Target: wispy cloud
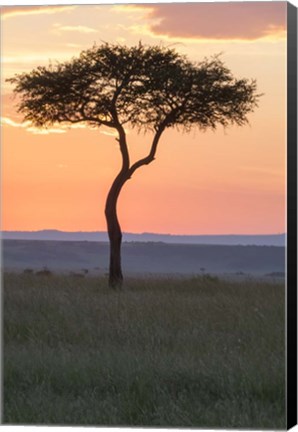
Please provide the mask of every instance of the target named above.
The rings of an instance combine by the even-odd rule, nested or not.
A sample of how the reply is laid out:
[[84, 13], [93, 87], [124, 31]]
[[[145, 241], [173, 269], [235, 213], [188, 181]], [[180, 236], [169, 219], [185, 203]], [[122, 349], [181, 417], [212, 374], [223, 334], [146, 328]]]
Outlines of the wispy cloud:
[[19, 123], [7, 117], [1, 117], [1, 123], [2, 125], [6, 125], [14, 127], [26, 128], [29, 124], [30, 126], [30, 122]]
[[55, 24], [54, 26], [54, 30], [52, 30], [56, 33], [65, 32], [75, 32], [88, 34], [91, 33], [97, 33], [97, 30], [93, 28], [85, 26], [78, 25], [76, 26], [64, 26], [59, 24]]
[[1, 7], [1, 19], [4, 20], [18, 16], [30, 15], [45, 14], [53, 14], [71, 10], [75, 9], [78, 6], [73, 6], [68, 6], [5, 6]]
[[65, 130], [56, 128], [40, 129], [35, 127], [29, 126], [31, 127], [27, 128], [27, 131], [37, 135], [41, 135], [56, 134], [61, 134], [66, 132]]
[[[38, 128], [32, 125], [31, 121], [19, 122], [9, 117], [1, 117], [0, 120], [1, 125], [6, 126], [25, 129], [28, 132], [41, 135], [56, 134], [66, 133], [68, 130], [77, 129], [84, 129], [88, 128], [90, 130], [98, 130], [95, 128], [90, 127], [85, 122], [73, 124], [55, 124], [51, 127], [45, 128]], [[103, 130], [100, 130], [100, 132], [106, 135], [116, 137], [118, 133], [114, 132], [111, 132]]]
[[57, 134], [65, 133], [66, 132], [65, 128], [51, 128], [43, 129], [32, 126], [31, 122], [27, 121], [22, 123], [17, 122], [7, 117], [2, 117], [1, 120], [1, 124], [4, 126], [8, 126], [16, 128], [22, 128], [31, 133], [41, 135], [46, 135], [54, 133]]
[[100, 133], [107, 136], [114, 137], [116, 138], [118, 135], [116, 131], [110, 131], [104, 130], [100, 130]]
[[[118, 138], [118, 132], [115, 130], [101, 128], [100, 131], [101, 134], [112, 137], [117, 138]], [[130, 129], [126, 128], [124, 128], [125, 132], [127, 135], [130, 134]]]

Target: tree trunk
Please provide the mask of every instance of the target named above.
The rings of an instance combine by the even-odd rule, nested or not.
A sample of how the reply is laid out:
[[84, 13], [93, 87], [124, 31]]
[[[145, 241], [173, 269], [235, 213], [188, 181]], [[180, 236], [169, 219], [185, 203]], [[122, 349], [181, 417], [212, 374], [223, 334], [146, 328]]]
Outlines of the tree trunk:
[[110, 244], [110, 254], [109, 277], [109, 286], [114, 289], [121, 288], [123, 283], [123, 277], [121, 265], [121, 250], [122, 234], [117, 215], [117, 201], [121, 190], [126, 181], [131, 178], [134, 172], [142, 166], [151, 163], [154, 159], [158, 143], [161, 135], [166, 126], [165, 121], [161, 124], [154, 137], [149, 154], [145, 157], [136, 162], [130, 167], [129, 157], [124, 128], [119, 124], [116, 112], [114, 114], [116, 124], [119, 133], [119, 137], [118, 141], [122, 155], [122, 162], [123, 162], [121, 170], [115, 179], [108, 194], [106, 202], [105, 213]]
[[120, 182], [116, 179], [111, 188], [107, 198], [106, 204], [105, 213], [107, 224], [108, 233], [110, 244], [110, 253], [109, 276], [109, 286], [114, 289], [120, 288], [121, 289], [123, 281], [123, 277], [121, 265], [121, 250], [122, 234], [120, 225], [118, 220], [117, 213], [117, 202], [120, 191], [125, 181]]

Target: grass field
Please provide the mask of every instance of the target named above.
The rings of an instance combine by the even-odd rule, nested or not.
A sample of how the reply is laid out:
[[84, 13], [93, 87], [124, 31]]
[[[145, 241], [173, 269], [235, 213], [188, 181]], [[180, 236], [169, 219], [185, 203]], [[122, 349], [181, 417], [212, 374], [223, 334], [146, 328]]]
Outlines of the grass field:
[[158, 280], [150, 279], [128, 280], [122, 293], [108, 290], [106, 279], [60, 276], [42, 277], [31, 274], [5, 274], [3, 279], [4, 335], [4, 366], [3, 423], [8, 424], [115, 425], [132, 425], [162, 427], [242, 428], [285, 429], [284, 285], [249, 281], [236, 283], [218, 280], [207, 276], [184, 280]]

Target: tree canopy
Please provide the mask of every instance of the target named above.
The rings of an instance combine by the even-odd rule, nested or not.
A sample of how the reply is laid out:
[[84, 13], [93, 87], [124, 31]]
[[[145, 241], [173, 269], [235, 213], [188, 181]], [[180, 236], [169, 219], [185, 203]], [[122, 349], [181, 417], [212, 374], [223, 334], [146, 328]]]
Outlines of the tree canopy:
[[57, 63], [38, 67], [31, 72], [17, 75], [9, 81], [15, 84], [15, 92], [23, 96], [18, 110], [36, 126], [48, 126], [57, 123], [73, 123], [84, 122], [92, 126], [104, 126], [117, 128], [118, 124], [124, 125], [129, 123], [134, 128], [154, 131], [174, 126], [189, 130], [194, 124], [201, 129], [214, 128], [219, 124], [226, 126], [233, 123], [241, 125], [247, 122], [247, 115], [257, 104], [256, 82], [252, 80], [234, 78], [218, 56], [195, 63], [170, 48], [159, 46], [145, 46], [140, 43], [138, 46], [130, 47], [105, 43], [82, 52], [80, 56], [63, 63]]

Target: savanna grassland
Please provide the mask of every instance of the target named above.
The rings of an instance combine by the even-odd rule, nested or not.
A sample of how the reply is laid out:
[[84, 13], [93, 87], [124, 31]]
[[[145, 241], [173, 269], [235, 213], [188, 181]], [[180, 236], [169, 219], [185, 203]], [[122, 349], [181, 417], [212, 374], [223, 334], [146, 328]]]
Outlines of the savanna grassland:
[[109, 291], [105, 278], [54, 275], [45, 277], [28, 274], [6, 273], [3, 279], [3, 305], [4, 309], [3, 338], [4, 351], [3, 358], [3, 423], [8, 424], [119, 425], [132, 425], [162, 427], [248, 428], [285, 429], [284, 284], [251, 281], [231, 282], [205, 276], [186, 279], [127, 279], [124, 291]]

